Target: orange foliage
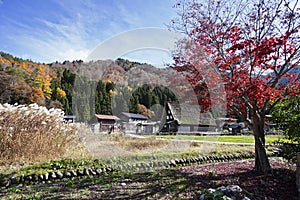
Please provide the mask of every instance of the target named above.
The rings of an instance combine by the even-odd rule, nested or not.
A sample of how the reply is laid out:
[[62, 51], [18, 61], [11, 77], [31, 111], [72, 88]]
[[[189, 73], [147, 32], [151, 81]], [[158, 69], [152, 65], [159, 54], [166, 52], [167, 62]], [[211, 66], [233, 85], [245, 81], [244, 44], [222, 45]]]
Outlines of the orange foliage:
[[3, 63], [12, 64], [10, 60], [0, 57], [0, 63]]
[[57, 94], [59, 99], [62, 98], [66, 97], [66, 92], [60, 88], [58, 86], [57, 90]]
[[33, 89], [33, 93], [30, 98], [30, 99], [32, 103], [43, 104], [45, 99], [45, 97], [43, 91], [42, 92], [41, 88], [35, 88]]

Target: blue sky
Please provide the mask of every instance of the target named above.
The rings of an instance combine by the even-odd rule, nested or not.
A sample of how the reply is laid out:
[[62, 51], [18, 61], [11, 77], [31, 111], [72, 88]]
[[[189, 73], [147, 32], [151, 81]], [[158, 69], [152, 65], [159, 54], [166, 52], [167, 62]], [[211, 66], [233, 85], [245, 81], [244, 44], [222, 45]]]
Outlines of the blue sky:
[[[91, 52], [104, 42], [122, 33], [136, 29], [141, 29], [150, 27], [167, 28], [166, 26], [176, 15], [176, 10], [172, 8], [177, 0], [75, 0], [0, 0], [0, 50], [23, 58], [46, 63], [57, 61], [86, 59]], [[120, 56], [133, 60], [155, 64], [168, 63], [170, 55], [165, 52], [149, 49], [145, 51], [136, 51]], [[141, 35], [141, 37], [149, 37], [149, 35]], [[117, 46], [112, 48], [118, 48]]]

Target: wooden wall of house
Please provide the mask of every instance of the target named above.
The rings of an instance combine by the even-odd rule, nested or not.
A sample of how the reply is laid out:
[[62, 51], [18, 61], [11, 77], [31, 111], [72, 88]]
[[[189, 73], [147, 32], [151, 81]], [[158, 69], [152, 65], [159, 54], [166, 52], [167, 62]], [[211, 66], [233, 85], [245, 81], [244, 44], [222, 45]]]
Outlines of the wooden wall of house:
[[110, 120], [98, 119], [99, 125], [99, 130], [100, 132], [104, 132], [108, 131], [109, 127], [112, 126], [116, 125], [116, 121], [114, 120]]

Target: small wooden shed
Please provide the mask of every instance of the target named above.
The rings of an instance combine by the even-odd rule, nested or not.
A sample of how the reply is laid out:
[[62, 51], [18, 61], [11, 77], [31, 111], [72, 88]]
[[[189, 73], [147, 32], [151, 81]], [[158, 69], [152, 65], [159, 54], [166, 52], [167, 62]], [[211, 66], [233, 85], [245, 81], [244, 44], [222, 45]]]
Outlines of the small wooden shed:
[[95, 114], [96, 117], [100, 125], [99, 130], [101, 132], [110, 131], [110, 128], [112, 128], [112, 130], [116, 130], [118, 126], [117, 125], [117, 124], [120, 119], [121, 118], [117, 118], [119, 117], [113, 115], [109, 115]]

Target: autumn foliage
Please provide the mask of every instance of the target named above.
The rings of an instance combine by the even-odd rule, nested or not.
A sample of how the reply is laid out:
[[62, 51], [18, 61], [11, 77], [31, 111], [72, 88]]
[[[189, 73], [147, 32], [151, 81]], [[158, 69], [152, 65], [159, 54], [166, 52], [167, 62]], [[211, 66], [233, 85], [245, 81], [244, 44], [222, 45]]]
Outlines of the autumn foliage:
[[243, 120], [248, 120], [252, 123], [256, 144], [256, 170], [266, 172], [271, 169], [265, 151], [264, 123], [265, 115], [270, 113], [276, 103], [286, 95], [296, 95], [300, 86], [299, 81], [299, 73], [295, 73], [299, 67], [300, 46], [299, 27], [299, 11], [296, 3], [288, 3], [284, 1], [273, 1], [269, 0], [254, 2], [238, 0], [234, 1], [210, 1], [203, 3], [196, 1], [181, 1], [175, 5], [179, 12], [179, 18], [172, 21], [171, 27], [177, 31], [185, 33], [187, 37], [178, 43], [178, 51], [175, 58], [176, 63], [175, 69], [185, 74], [190, 83], [196, 87], [206, 85], [207, 89], [201, 102], [207, 110], [215, 103], [220, 95], [212, 95], [219, 86], [225, 85], [228, 114], [232, 114]]
[[52, 91], [51, 87], [51, 83], [52, 79], [56, 77], [56, 72], [47, 65], [28, 61], [19, 61], [12, 59], [8, 59], [0, 57], [1, 66], [5, 66], [6, 71], [10, 75], [18, 79], [17, 83], [12, 83], [11, 89], [15, 92], [15, 96], [22, 96], [25, 98], [19, 103], [26, 103], [24, 104], [33, 103], [37, 103], [41, 105], [45, 105], [45, 100], [49, 100], [51, 97]]

